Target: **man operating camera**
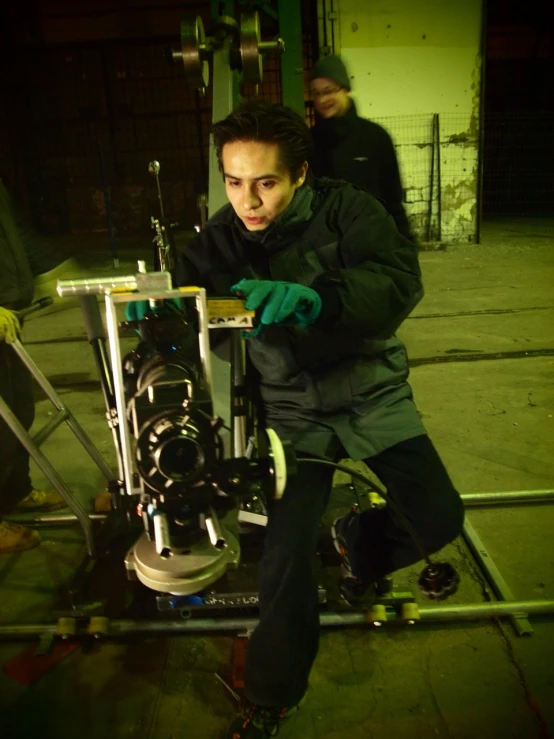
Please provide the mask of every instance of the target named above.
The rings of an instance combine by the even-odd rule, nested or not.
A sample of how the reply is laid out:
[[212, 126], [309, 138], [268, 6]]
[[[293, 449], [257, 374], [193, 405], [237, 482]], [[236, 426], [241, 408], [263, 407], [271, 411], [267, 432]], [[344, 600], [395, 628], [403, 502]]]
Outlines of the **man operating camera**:
[[[417, 248], [397, 231], [394, 220], [373, 196], [351, 184], [322, 179], [312, 182], [308, 166], [312, 151], [310, 132], [301, 116], [284, 107], [254, 102], [244, 104], [214, 127], [214, 140], [229, 202], [208, 223], [182, 255], [176, 277], [179, 285], [204, 285], [209, 295], [235, 294], [244, 298], [246, 307], [256, 311], [256, 322], [246, 341], [250, 361], [256, 372], [264, 423], [293, 444], [299, 456], [331, 460], [347, 457], [365, 462], [387, 488], [388, 496], [400, 506], [429, 553], [438, 550], [459, 535], [463, 519], [462, 503], [417, 413], [409, 384], [406, 350], [394, 333], [423, 295]], [[260, 620], [248, 644], [245, 671], [245, 706], [226, 731], [229, 738], [274, 736], [281, 720], [297, 708], [306, 693], [310, 671], [318, 650], [318, 595], [312, 560], [318, 531], [331, 491], [333, 469], [316, 463], [303, 463], [279, 500], [271, 502], [262, 558], [259, 564]], [[389, 505], [383, 510], [361, 512], [356, 508], [334, 522], [332, 533], [342, 560], [341, 595], [356, 608], [370, 605], [376, 597], [375, 580], [420, 560], [420, 552]], [[149, 304], [130, 303], [128, 318], [141, 318]]]

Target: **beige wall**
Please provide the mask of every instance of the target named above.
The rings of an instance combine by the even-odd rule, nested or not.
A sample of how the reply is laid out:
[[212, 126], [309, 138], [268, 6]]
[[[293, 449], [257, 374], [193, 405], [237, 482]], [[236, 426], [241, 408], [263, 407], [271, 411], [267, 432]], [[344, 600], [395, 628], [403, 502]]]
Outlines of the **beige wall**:
[[[424, 239], [428, 231], [431, 170], [431, 124], [433, 114], [439, 114], [440, 131], [441, 219], [441, 239], [451, 243], [472, 241], [476, 232], [477, 214], [479, 122], [481, 78], [481, 57], [480, 53], [482, 0], [333, 0], [334, 16], [326, 19], [329, 40], [333, 29], [335, 52], [340, 54], [349, 67], [352, 78], [353, 94], [359, 114], [382, 123], [390, 132], [396, 145], [406, 191], [407, 211], [419, 236]], [[438, 234], [438, 171], [434, 167], [432, 238]]]

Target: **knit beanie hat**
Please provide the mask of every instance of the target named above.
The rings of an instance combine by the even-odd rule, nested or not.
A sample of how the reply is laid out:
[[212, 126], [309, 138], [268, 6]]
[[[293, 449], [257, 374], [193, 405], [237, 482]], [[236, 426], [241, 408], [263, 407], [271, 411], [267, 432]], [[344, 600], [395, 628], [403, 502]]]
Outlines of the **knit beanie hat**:
[[351, 90], [351, 84], [347, 69], [343, 61], [336, 55], [330, 54], [319, 59], [311, 70], [310, 79], [321, 78], [327, 78], [332, 80], [347, 90]]

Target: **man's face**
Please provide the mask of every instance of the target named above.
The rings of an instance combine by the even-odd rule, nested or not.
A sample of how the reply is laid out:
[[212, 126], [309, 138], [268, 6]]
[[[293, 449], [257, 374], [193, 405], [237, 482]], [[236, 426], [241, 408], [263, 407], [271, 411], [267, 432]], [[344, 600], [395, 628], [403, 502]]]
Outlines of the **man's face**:
[[227, 196], [235, 212], [249, 231], [261, 231], [268, 227], [290, 204], [296, 191], [304, 182], [307, 170], [306, 163], [300, 177], [296, 182], [292, 181], [289, 171], [281, 164], [278, 145], [252, 141], [236, 141], [224, 145], [221, 155]]
[[329, 78], [319, 77], [311, 81], [310, 92], [316, 112], [324, 118], [330, 118], [344, 115], [347, 111], [350, 105], [350, 99], [348, 91]]

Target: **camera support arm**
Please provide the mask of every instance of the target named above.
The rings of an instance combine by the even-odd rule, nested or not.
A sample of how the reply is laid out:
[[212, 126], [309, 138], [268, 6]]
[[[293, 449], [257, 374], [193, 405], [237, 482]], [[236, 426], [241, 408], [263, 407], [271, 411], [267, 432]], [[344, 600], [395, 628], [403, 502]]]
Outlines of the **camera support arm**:
[[[212, 377], [208, 330], [208, 315], [206, 293], [204, 288], [190, 287], [171, 289], [171, 274], [166, 272], [139, 273], [132, 275], [106, 279], [101, 278], [84, 280], [59, 280], [57, 290], [60, 296], [104, 295], [106, 314], [106, 323], [113, 375], [113, 386], [118, 416], [120, 420], [119, 428], [122, 451], [122, 461], [125, 489], [127, 495], [135, 495], [141, 492], [135, 482], [132, 463], [131, 434], [127, 424], [122, 421], [126, 418], [126, 404], [122, 368], [122, 361], [118, 329], [117, 305], [142, 300], [166, 300], [172, 298], [194, 299], [198, 318], [198, 341], [204, 384], [209, 393], [212, 389]], [[133, 289], [137, 292], [127, 292]]]

